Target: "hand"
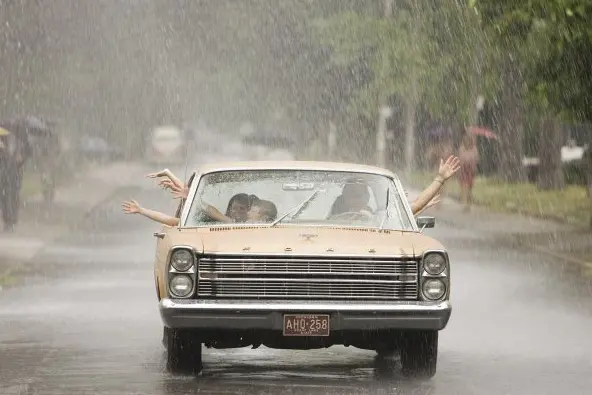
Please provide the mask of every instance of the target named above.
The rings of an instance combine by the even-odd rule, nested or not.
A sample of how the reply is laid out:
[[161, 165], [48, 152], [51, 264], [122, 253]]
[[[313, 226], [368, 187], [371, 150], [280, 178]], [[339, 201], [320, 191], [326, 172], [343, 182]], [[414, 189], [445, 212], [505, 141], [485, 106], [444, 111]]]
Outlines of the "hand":
[[168, 179], [163, 179], [158, 182], [158, 185], [162, 187], [163, 189], [167, 190], [172, 188], [175, 184], [172, 180]]
[[180, 186], [176, 184], [170, 180], [163, 180], [158, 183], [165, 189], [166, 189], [170, 190], [173, 195], [175, 199], [185, 199], [188, 197], [189, 189], [186, 185]]
[[455, 174], [460, 168], [460, 162], [458, 157], [451, 155], [446, 161], [440, 160], [440, 164], [438, 174], [438, 176], [442, 178], [443, 181], [447, 180]]
[[169, 177], [170, 171], [170, 170], [165, 168], [165, 169], [162, 170], [158, 172], [148, 174], [147, 176], [148, 178]]
[[138, 202], [132, 199], [128, 201], [124, 201], [122, 205], [122, 208], [125, 214], [136, 214], [140, 212], [141, 211], [141, 207]]

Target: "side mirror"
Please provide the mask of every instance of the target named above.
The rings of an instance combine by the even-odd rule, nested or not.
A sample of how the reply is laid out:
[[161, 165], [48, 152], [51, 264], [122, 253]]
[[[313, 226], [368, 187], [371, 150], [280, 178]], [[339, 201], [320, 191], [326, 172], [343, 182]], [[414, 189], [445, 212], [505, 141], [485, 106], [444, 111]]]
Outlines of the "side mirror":
[[417, 225], [420, 229], [429, 228], [434, 228], [435, 226], [435, 217], [423, 216], [422, 217], [418, 217], [416, 220]]

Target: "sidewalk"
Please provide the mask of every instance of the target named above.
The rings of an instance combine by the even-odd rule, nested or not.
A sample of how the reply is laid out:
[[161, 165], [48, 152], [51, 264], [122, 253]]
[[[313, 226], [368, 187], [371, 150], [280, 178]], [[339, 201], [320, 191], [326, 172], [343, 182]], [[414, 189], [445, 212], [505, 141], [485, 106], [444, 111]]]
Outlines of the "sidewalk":
[[135, 180], [142, 179], [147, 170], [143, 164], [138, 163], [117, 162], [106, 165], [95, 165], [88, 171], [78, 175], [73, 182], [57, 189], [54, 203], [51, 208], [45, 208], [40, 194], [31, 197], [24, 201], [20, 213], [20, 220], [14, 233], [0, 233], [0, 286], [9, 276], [12, 272], [34, 257], [43, 247], [66, 234], [69, 230], [100, 204], [110, 198], [118, 189], [134, 184]]
[[[493, 237], [518, 246], [531, 248], [559, 259], [579, 265], [588, 274], [592, 274], [592, 232], [550, 220], [544, 220], [518, 214], [510, 214], [494, 212], [479, 206], [472, 206], [470, 212], [464, 212], [463, 207], [459, 202], [451, 198], [444, 197], [440, 204], [423, 212], [421, 215], [432, 216], [436, 217], [436, 227], [439, 222], [466, 229], [473, 229], [477, 232], [487, 234]], [[413, 200], [421, 191], [408, 189], [409, 201]]]

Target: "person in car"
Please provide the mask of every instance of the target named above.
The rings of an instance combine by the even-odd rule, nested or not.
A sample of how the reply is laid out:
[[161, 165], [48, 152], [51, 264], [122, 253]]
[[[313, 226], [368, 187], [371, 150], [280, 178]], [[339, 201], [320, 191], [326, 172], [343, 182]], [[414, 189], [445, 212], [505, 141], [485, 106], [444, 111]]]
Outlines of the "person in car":
[[[241, 193], [233, 196], [229, 201], [225, 215], [218, 211], [215, 207], [206, 204], [203, 211], [211, 218], [223, 222], [234, 222], [261, 221], [272, 215], [277, 217], [277, 211], [273, 203], [265, 201], [259, 201], [258, 196]], [[167, 169], [163, 171], [149, 174], [148, 178], [167, 177], [163, 180], [159, 181], [159, 185], [166, 189], [170, 190], [175, 199], [180, 199], [180, 204], [174, 217], [164, 213], [142, 207], [138, 202], [132, 199], [124, 202], [122, 206], [124, 213], [129, 214], [139, 214], [160, 223], [170, 226], [178, 226], [182, 209], [187, 197], [194, 176], [191, 177], [187, 185], [183, 184], [174, 174]], [[261, 204], [253, 206], [254, 202], [259, 202]]]
[[232, 218], [236, 222], [246, 222], [248, 219], [248, 213], [252, 207], [252, 203], [260, 199], [255, 195], [249, 195], [245, 193], [240, 193], [233, 196], [229, 201], [226, 211], [225, 216]]
[[[249, 209], [246, 214], [246, 222], [252, 223], [267, 222], [273, 222], [277, 217], [277, 207], [273, 202], [261, 199], [258, 199], [253, 201]], [[224, 215], [214, 207], [208, 204], [202, 204], [202, 211], [211, 218], [220, 222], [227, 223], [232, 223], [239, 222], [234, 218]]]
[[[440, 201], [439, 194], [443, 185], [460, 169], [459, 158], [451, 156], [445, 161], [441, 160], [438, 173], [434, 180], [411, 204], [411, 209], [414, 217], [426, 209], [436, 204]], [[358, 212], [372, 215], [372, 211], [368, 206], [368, 202], [370, 197], [367, 184], [354, 180], [348, 180], [343, 188], [342, 193], [334, 202], [330, 212], [329, 216], [334, 216], [349, 212]]]
[[372, 216], [372, 211], [370, 207], [368, 207], [368, 202], [370, 197], [367, 184], [363, 182], [350, 179], [346, 183], [343, 188], [341, 195], [337, 197], [331, 208], [329, 217], [351, 212], [358, 212], [365, 213]]

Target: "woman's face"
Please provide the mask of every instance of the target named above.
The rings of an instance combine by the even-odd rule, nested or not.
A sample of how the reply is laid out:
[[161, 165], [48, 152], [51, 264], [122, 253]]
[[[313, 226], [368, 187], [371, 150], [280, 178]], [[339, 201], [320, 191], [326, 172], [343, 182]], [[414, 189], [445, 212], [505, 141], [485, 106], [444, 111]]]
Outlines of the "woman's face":
[[247, 219], [247, 213], [249, 209], [247, 205], [241, 202], [237, 201], [236, 201], [232, 203], [230, 210], [230, 217], [238, 222], [245, 222]]

